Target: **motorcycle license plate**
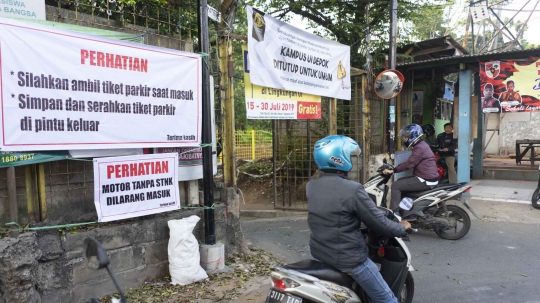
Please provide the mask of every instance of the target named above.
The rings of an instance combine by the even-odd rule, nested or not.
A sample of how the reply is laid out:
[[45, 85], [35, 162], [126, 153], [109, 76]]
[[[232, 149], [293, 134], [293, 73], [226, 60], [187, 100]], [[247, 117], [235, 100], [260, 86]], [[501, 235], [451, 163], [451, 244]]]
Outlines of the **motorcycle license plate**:
[[267, 303], [300, 303], [302, 302], [302, 298], [287, 294], [281, 292], [275, 289], [270, 289], [270, 291], [267, 297], [266, 302]]

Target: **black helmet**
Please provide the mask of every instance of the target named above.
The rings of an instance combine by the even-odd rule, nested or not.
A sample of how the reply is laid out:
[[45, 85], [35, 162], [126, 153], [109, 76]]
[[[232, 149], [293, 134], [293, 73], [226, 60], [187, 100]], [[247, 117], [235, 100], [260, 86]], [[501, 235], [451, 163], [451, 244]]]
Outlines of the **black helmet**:
[[435, 127], [431, 124], [425, 124], [427, 125], [423, 125], [422, 128], [423, 132], [426, 137], [430, 137], [435, 134]]

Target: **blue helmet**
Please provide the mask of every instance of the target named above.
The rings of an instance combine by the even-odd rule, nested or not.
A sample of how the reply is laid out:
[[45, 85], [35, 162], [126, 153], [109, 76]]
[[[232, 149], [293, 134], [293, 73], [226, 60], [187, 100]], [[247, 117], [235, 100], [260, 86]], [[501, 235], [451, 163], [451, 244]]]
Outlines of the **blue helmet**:
[[423, 132], [422, 127], [416, 124], [412, 124], [408, 125], [400, 131], [399, 136], [402, 137], [403, 145], [408, 148], [409, 146], [413, 146], [414, 144], [420, 140], [420, 138], [423, 134]]
[[320, 170], [332, 170], [348, 172], [353, 169], [353, 164], [351, 160], [351, 155], [358, 156], [360, 155], [361, 151], [357, 142], [347, 136], [335, 135], [328, 136], [316, 142], [314, 146], [314, 152], [313, 152], [315, 163]]

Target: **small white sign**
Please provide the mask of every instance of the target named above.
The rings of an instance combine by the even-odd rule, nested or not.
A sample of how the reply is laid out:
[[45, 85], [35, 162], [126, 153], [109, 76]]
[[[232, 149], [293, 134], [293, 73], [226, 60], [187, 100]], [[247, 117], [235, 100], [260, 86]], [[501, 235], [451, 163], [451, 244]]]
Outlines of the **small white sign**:
[[208, 8], [208, 17], [213, 20], [219, 23], [220, 21], [221, 23], [221, 13], [219, 11], [208, 5], [207, 4]]
[[46, 20], [45, 4], [45, 0], [0, 0], [0, 17], [17, 18], [31, 19], [40, 20]]
[[178, 154], [170, 153], [166, 154], [152, 154], [132, 156], [101, 158], [94, 159], [94, 199], [99, 222], [105, 222], [130, 218], [159, 213], [180, 209], [180, 202], [178, 182]]
[[470, 11], [472, 18], [472, 19], [474, 22], [478, 22], [489, 18], [489, 16], [488, 9], [486, 5], [479, 5], [481, 6], [476, 6], [470, 7]]

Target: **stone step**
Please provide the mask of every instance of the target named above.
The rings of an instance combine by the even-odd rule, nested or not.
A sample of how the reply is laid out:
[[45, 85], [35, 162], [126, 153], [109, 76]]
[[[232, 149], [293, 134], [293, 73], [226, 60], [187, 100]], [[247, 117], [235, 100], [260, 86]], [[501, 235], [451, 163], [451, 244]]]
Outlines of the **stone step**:
[[511, 168], [489, 167], [483, 167], [483, 178], [486, 179], [509, 180], [528, 181], [537, 181], [539, 178], [539, 172], [537, 167], [528, 166], [535, 169], [523, 168]]

